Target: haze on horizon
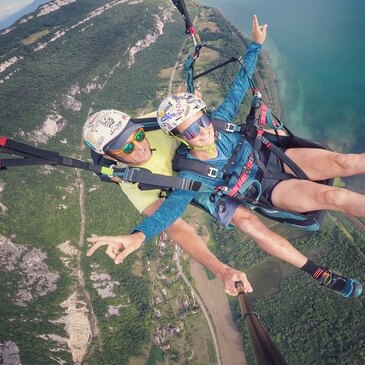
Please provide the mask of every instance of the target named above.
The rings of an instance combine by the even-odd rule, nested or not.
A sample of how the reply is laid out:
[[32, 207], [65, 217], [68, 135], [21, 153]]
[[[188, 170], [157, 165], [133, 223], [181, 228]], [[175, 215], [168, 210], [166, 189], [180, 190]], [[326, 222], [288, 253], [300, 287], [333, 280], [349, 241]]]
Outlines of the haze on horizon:
[[24, 7], [32, 3], [34, 1], [32, 0], [0, 0], [0, 21], [1, 21], [12, 15]]

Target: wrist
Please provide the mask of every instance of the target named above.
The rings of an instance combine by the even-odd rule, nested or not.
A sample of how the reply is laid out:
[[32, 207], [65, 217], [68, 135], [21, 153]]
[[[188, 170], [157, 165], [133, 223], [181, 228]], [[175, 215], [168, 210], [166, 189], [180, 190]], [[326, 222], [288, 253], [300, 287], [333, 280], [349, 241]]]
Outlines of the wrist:
[[145, 241], [146, 237], [144, 233], [141, 231], [136, 231], [132, 233], [133, 238], [137, 243], [141, 244]]
[[256, 40], [257, 41], [253, 40], [255, 41], [252, 41], [253, 46], [256, 46], [257, 48], [261, 48], [264, 42], [265, 41], [261, 42], [260, 42]]
[[211, 270], [215, 276], [223, 281], [224, 278], [226, 274], [226, 272], [230, 270], [231, 269], [230, 266], [226, 265], [227, 264], [220, 263], [219, 266], [216, 267], [214, 271], [212, 270]]

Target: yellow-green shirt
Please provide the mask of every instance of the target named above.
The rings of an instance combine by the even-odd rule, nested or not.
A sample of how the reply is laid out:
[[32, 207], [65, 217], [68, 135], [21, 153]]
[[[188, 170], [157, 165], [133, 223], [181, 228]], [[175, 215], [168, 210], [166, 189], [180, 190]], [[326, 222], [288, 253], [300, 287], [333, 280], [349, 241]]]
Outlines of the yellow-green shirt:
[[[154, 173], [161, 174], [169, 176], [173, 176], [172, 163], [172, 159], [179, 144], [175, 138], [167, 135], [161, 130], [152, 131], [146, 132], [146, 136], [152, 150], [152, 157], [145, 163], [138, 166], [147, 169]], [[120, 184], [122, 190], [139, 212], [143, 212], [143, 210], [159, 199], [160, 189], [140, 191], [137, 184], [125, 183]]]

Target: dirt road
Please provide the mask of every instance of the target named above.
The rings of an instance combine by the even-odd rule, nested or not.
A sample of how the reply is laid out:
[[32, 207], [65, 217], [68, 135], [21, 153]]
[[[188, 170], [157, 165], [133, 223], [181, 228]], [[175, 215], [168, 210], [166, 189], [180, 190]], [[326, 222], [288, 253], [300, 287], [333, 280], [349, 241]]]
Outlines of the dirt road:
[[227, 297], [224, 291], [224, 284], [218, 279], [209, 280], [202, 265], [191, 259], [190, 266], [191, 275], [194, 279], [196, 287], [206, 306], [212, 319], [215, 328], [215, 332], [218, 344], [220, 355], [222, 365], [246, 365], [247, 361], [243, 349], [243, 339], [232, 317]]

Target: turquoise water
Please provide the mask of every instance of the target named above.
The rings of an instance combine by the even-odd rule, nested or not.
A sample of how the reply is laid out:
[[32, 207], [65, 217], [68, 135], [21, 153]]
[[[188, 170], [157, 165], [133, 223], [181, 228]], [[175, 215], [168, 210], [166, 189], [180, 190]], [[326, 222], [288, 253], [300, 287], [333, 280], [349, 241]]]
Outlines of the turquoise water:
[[365, 0], [308, 0], [304, 1], [282, 0], [269, 1], [265, 0], [204, 0], [205, 4], [221, 9], [229, 21], [249, 35], [251, 31], [252, 15], [257, 14], [260, 24], [268, 23], [269, 37], [264, 47], [269, 52], [275, 67], [285, 123], [295, 132], [305, 137], [310, 137], [318, 141], [333, 141], [337, 150], [348, 152], [361, 152], [365, 151], [365, 74]]

